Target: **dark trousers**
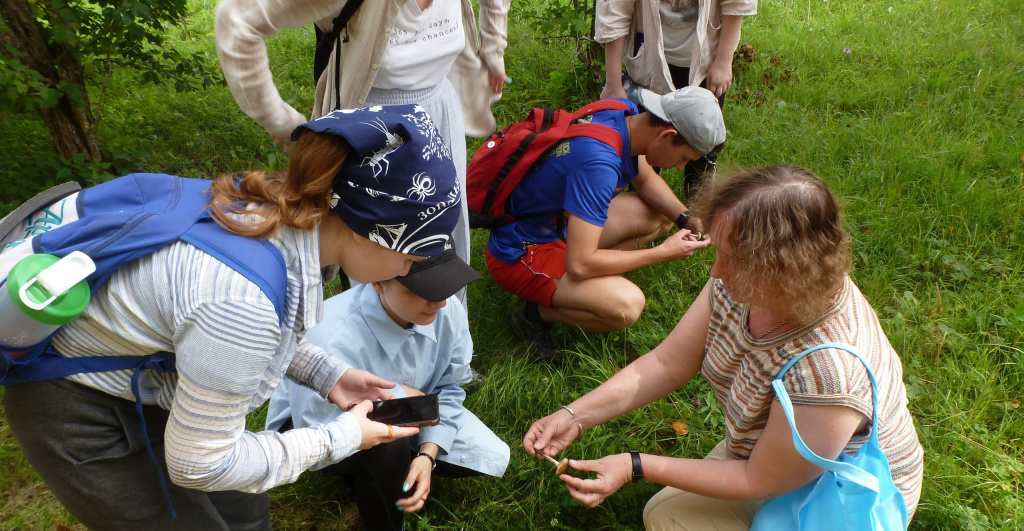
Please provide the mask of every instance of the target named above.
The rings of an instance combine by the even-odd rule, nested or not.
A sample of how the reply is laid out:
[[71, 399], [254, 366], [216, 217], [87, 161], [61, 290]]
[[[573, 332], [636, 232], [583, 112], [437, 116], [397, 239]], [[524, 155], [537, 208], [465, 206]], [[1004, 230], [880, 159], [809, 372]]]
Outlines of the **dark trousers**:
[[[95, 530], [270, 530], [269, 499], [266, 494], [249, 494], [237, 492], [204, 492], [180, 487], [166, 481], [177, 517], [171, 516], [156, 466], [146, 450], [139, 416], [134, 403], [64, 379], [9, 386], [4, 395], [6, 417], [17, 442], [31, 464], [64, 507], [84, 525]], [[166, 478], [163, 436], [169, 413], [157, 406], [144, 406], [148, 436]]]
[[[704, 175], [709, 172], [713, 175], [717, 161], [717, 152], [700, 158], [687, 164], [684, 168], [684, 193], [688, 199], [690, 199]], [[687, 67], [676, 66], [669, 64], [669, 69], [674, 87], [684, 87], [689, 85], [689, 77], [690, 69]], [[724, 108], [725, 96], [724, 92], [718, 99], [720, 108]], [[701, 82], [700, 87], [706, 88], [707, 80], [706, 79]]]
[[[389, 531], [402, 529], [404, 513], [394, 505], [399, 499], [406, 498], [409, 493], [403, 492], [402, 488], [408, 473], [413, 454], [407, 441], [403, 439], [358, 452], [340, 462], [322, 469], [326, 473], [342, 476], [347, 483], [355, 487], [357, 504], [365, 528], [372, 531], [383, 530]], [[436, 469], [432, 472], [432, 490], [436, 490], [434, 480], [438, 476], [448, 478], [461, 478], [482, 475], [474, 470], [438, 460]], [[410, 493], [415, 490], [415, 486], [411, 486]]]

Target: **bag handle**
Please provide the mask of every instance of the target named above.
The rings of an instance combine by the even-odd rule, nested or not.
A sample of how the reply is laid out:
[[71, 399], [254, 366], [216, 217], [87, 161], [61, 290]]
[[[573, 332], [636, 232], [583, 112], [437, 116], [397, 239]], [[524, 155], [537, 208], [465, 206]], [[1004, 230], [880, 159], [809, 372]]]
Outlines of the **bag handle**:
[[877, 446], [878, 442], [877, 427], [878, 395], [876, 379], [870, 366], [861, 353], [853, 346], [841, 343], [825, 343], [807, 349], [790, 360], [780, 370], [772, 382], [772, 386], [783, 408], [792, 430], [795, 448], [805, 459], [815, 465], [838, 474], [875, 492], [879, 492], [879, 481], [877, 477], [852, 464], [822, 458], [809, 449], [800, 436], [795, 423], [791, 400], [782, 383], [781, 377], [793, 366], [807, 355], [822, 349], [832, 348], [846, 351], [858, 358], [866, 369], [872, 388], [872, 419], [871, 442]]

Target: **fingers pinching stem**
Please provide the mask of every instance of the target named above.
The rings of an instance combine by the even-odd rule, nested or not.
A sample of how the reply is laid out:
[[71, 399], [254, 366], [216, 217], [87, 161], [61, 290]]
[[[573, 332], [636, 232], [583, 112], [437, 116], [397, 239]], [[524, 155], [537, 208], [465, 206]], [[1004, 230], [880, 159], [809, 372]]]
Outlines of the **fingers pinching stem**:
[[565, 458], [559, 461], [548, 455], [540, 452], [541, 455], [556, 466], [556, 475], [560, 475], [565, 472], [568, 467], [569, 463], [569, 459]]

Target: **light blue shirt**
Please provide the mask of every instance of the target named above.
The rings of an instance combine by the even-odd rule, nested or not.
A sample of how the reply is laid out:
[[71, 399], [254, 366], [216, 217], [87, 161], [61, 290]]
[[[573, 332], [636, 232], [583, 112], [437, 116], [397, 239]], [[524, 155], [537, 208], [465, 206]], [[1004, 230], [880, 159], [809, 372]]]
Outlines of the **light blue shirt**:
[[[439, 397], [440, 424], [422, 429], [418, 435], [408, 438], [412, 449], [426, 442], [435, 443], [441, 448], [437, 459], [493, 476], [502, 476], [510, 459], [510, 448], [464, 406], [465, 393], [461, 387], [471, 380], [472, 343], [465, 309], [456, 297], [449, 298], [431, 325], [402, 328], [385, 311], [371, 284], [357, 286], [326, 301], [323, 321], [307, 332], [306, 339], [352, 366], [419, 390], [427, 394], [436, 393]], [[277, 431], [290, 416], [296, 429], [330, 422], [342, 414], [340, 409], [313, 391], [286, 379], [271, 397], [267, 417], [267, 429]], [[397, 397], [406, 396], [399, 386], [390, 391]]]

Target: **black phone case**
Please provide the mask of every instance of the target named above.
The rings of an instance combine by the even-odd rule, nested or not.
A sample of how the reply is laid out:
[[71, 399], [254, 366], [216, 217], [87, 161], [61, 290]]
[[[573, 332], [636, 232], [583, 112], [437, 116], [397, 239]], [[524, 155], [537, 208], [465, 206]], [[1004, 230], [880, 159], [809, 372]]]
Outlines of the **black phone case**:
[[[437, 415], [435, 419], [429, 422], [413, 423], [389, 423], [396, 426], [427, 427], [437, 425], [440, 421], [438, 395], [434, 394], [424, 395], [424, 396], [433, 398], [433, 408]], [[370, 420], [387, 423], [386, 419], [378, 419], [376, 414], [378, 409], [388, 402], [392, 402], [389, 400], [376, 402], [373, 408], [366, 417]], [[419, 396], [417, 397], [408, 397], [405, 399], [413, 398], [420, 399], [424, 398]], [[392, 399], [395, 401], [406, 400], [399, 397], [399, 399]]]

